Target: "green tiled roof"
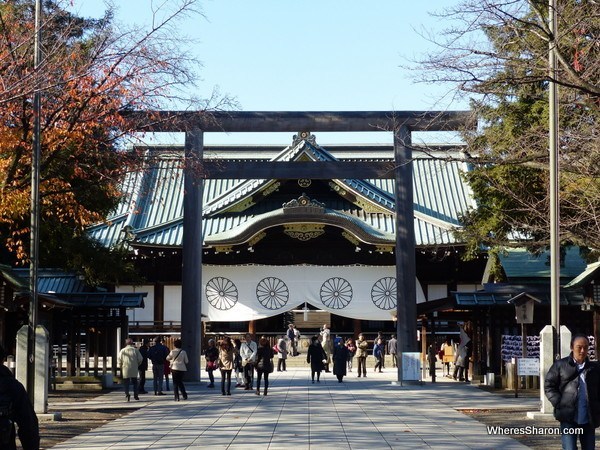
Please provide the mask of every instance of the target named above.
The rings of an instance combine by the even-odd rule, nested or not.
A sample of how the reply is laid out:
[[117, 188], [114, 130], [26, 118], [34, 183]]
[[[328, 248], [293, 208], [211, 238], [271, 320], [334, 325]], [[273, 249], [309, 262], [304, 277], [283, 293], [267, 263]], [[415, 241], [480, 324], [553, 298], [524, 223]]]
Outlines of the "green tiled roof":
[[[158, 158], [144, 171], [130, 175], [125, 183], [123, 200], [116, 211], [103, 223], [89, 228], [90, 235], [107, 246], [116, 245], [123, 237], [123, 229], [128, 226], [132, 229], [135, 245], [178, 247], [182, 246], [183, 228], [183, 174], [180, 158], [180, 148], [171, 148]], [[413, 180], [416, 246], [456, 245], [451, 229], [460, 225], [459, 216], [475, 205], [471, 193], [460, 174], [467, 170], [467, 165], [459, 159], [437, 158], [417, 152], [413, 161]], [[235, 213], [221, 214], [225, 210], [268, 187], [272, 180], [219, 180], [209, 179], [204, 182], [203, 197], [203, 238], [206, 243], [214, 236], [239, 233], [258, 220], [257, 214], [266, 213], [245, 209]], [[380, 208], [380, 212], [367, 212], [355, 205], [326, 205], [331, 209], [377, 236], [387, 238], [394, 244], [395, 225], [394, 180], [336, 180], [342, 188]], [[262, 153], [259, 148], [252, 151], [252, 159], [285, 160], [294, 160], [300, 158], [316, 160], [335, 160], [334, 152], [318, 146], [313, 140], [301, 140], [273, 155], [273, 149], [269, 148]], [[344, 149], [345, 161], [350, 155], [356, 160], [369, 160], [370, 152], [361, 153], [354, 147], [351, 152]], [[227, 149], [206, 147], [205, 155], [228, 158]], [[376, 151], [376, 160], [383, 160], [384, 148]], [[393, 161], [391, 146], [387, 160]]]
[[[543, 252], [538, 255], [534, 255], [523, 248], [507, 250], [504, 254], [499, 255], [500, 262], [508, 279], [510, 280], [528, 278], [550, 278], [550, 252]], [[560, 273], [561, 278], [572, 278], [578, 275], [586, 269], [586, 263], [580, 255], [578, 247], [570, 247], [566, 249], [564, 258], [561, 262]]]

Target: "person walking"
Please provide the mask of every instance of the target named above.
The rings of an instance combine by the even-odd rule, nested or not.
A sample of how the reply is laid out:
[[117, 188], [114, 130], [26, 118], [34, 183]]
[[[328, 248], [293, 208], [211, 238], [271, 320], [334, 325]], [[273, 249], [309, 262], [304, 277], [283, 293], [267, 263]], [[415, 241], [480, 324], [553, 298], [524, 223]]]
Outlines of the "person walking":
[[346, 342], [345, 346], [348, 350], [347, 367], [348, 372], [352, 372], [353, 360], [357, 350], [357, 348], [353, 338], [349, 338]]
[[170, 386], [169, 377], [171, 373], [171, 368], [169, 362], [170, 361], [165, 360], [164, 367], [164, 374], [165, 390], [168, 391], [170, 390]]
[[18, 436], [23, 450], [38, 450], [40, 447], [40, 440], [38, 419], [24, 387], [19, 381], [15, 379], [10, 369], [3, 364], [6, 354], [3, 348], [0, 345], [0, 414], [2, 415], [0, 421], [4, 422], [0, 428], [0, 447], [4, 450], [16, 450], [16, 441], [17, 433], [15, 430], [15, 423], [18, 428]]
[[440, 356], [442, 359], [443, 365], [446, 370], [446, 377], [450, 378], [450, 365], [453, 360], [454, 362], [454, 348], [451, 337], [447, 335], [445, 342], [441, 344], [440, 351]]
[[236, 380], [236, 387], [243, 387], [243, 372], [242, 359], [240, 355], [241, 343], [241, 339], [234, 339], [234, 368]]
[[269, 384], [269, 374], [273, 372], [273, 362], [272, 360], [274, 355], [268, 340], [264, 337], [262, 337], [259, 342], [256, 357], [256, 362], [255, 366], [257, 374], [257, 384], [256, 395], [260, 395], [261, 379], [264, 375], [264, 396], [267, 396]]
[[367, 376], [366, 365], [366, 361], [368, 353], [368, 343], [364, 337], [365, 336], [361, 333], [358, 338], [356, 342], [357, 350], [356, 354], [358, 363], [358, 377], [361, 377], [361, 370], [362, 372], [362, 376], [365, 377]]
[[276, 345], [278, 362], [277, 370], [278, 372], [282, 371], [286, 371], [286, 361], [288, 354], [288, 350], [286, 341], [286, 337], [284, 334], [278, 341]]
[[154, 340], [154, 344], [148, 351], [148, 359], [152, 362], [153, 378], [154, 395], [164, 395], [163, 390], [164, 366], [166, 358], [169, 353], [169, 349], [162, 344], [162, 338], [158, 335]]
[[332, 347], [331, 334], [328, 324], [324, 324], [320, 332], [321, 342], [322, 348], [326, 355], [325, 372], [330, 372], [329, 368], [329, 364], [331, 360]]
[[327, 356], [323, 349], [321, 344], [319, 341], [317, 336], [313, 336], [311, 339], [311, 343], [308, 348], [307, 355], [307, 363], [309, 363], [311, 367], [311, 377], [313, 385], [315, 381], [315, 374], [317, 377], [317, 382], [320, 382], [320, 375], [324, 368], [324, 365], [327, 359]]
[[187, 365], [189, 362], [187, 354], [182, 348], [182, 343], [181, 339], [176, 339], [174, 342], [174, 349], [169, 354], [166, 359], [170, 362], [170, 368], [172, 375], [173, 382], [174, 400], [179, 402], [180, 398], [180, 393], [185, 401], [188, 397], [183, 381], [184, 375], [187, 370]]
[[429, 370], [429, 374], [432, 380], [432, 382], [436, 382], [436, 362], [437, 358], [435, 350], [433, 346], [433, 344], [430, 344], [428, 348], [427, 355], [426, 359], [428, 364]]
[[387, 350], [387, 342], [384, 337], [383, 332], [379, 331], [378, 334], [377, 339], [380, 340], [381, 350], [381, 369], [385, 368], [385, 358]]
[[294, 337], [295, 353], [294, 352], [293, 356], [297, 356], [301, 353], [298, 350], [298, 346], [300, 342], [301, 336], [301, 334], [295, 325], [293, 328], [294, 333]]
[[221, 373], [221, 389], [222, 395], [231, 395], [231, 375], [234, 367], [235, 361], [236, 350], [229, 336], [226, 336], [221, 342], [219, 346], [219, 366]]
[[333, 373], [337, 378], [339, 383], [342, 383], [343, 378], [346, 374], [346, 367], [347, 367], [349, 351], [344, 342], [341, 338], [337, 343], [333, 350]]
[[395, 335], [391, 335], [389, 340], [387, 344], [388, 354], [390, 354], [393, 366], [395, 369], [398, 365], [397, 354], [397, 340]]
[[204, 352], [206, 367], [205, 365], [205, 369], [209, 377], [209, 383], [206, 388], [214, 388], [214, 371], [218, 369], [218, 365], [217, 361], [219, 356], [219, 352], [215, 345], [215, 340], [211, 338], [208, 342], [208, 346]]
[[138, 377], [139, 367], [143, 360], [143, 358], [140, 352], [135, 346], [131, 338], [127, 338], [125, 341], [126, 346], [120, 350], [118, 357], [118, 362], [121, 369], [125, 390], [126, 401], [130, 402], [130, 384], [133, 384], [134, 399], [139, 401], [138, 390]]
[[462, 325], [460, 327], [460, 338], [459, 343], [455, 352], [455, 365], [453, 373], [453, 379], [457, 380], [457, 375], [459, 381], [464, 381], [468, 383], [470, 382], [468, 376], [470, 359], [471, 355], [472, 343], [470, 338]]
[[375, 342], [373, 349], [373, 355], [375, 358], [376, 362], [374, 368], [374, 372], [380, 371], [378, 372], [382, 374], [383, 356], [383, 346], [381, 340], [381, 338], [377, 338]]
[[454, 360], [454, 368], [452, 378], [455, 380], [464, 381], [464, 374], [465, 360], [467, 355], [467, 351], [465, 345], [457, 344], [455, 349]]
[[[595, 429], [600, 426], [600, 367], [597, 362], [590, 361], [588, 356], [589, 346], [589, 339], [586, 335], [577, 334], [572, 337], [570, 345], [571, 351], [570, 355], [553, 363], [545, 377], [544, 390], [546, 396], [554, 408], [554, 417], [559, 421], [562, 434], [561, 438], [563, 449], [576, 450], [578, 436], [582, 450], [591, 450], [595, 448]], [[582, 431], [579, 433], [574, 432], [575, 428]]]
[[288, 341], [290, 345], [288, 349], [289, 352], [292, 357], [297, 355], [297, 342], [295, 337], [294, 326], [292, 323], [290, 323], [286, 332], [286, 336]]
[[149, 393], [145, 389], [146, 376], [146, 372], [148, 369], [148, 359], [149, 341], [147, 338], [143, 338], [140, 345], [139, 350], [142, 357], [142, 362], [138, 368], [139, 372], [139, 383], [138, 394], [145, 394]]
[[254, 365], [256, 361], [257, 355], [257, 344], [253, 341], [252, 336], [249, 332], [245, 336], [245, 341], [241, 344], [240, 353], [242, 360], [242, 364], [244, 371], [245, 390], [252, 390], [253, 386], [253, 379]]

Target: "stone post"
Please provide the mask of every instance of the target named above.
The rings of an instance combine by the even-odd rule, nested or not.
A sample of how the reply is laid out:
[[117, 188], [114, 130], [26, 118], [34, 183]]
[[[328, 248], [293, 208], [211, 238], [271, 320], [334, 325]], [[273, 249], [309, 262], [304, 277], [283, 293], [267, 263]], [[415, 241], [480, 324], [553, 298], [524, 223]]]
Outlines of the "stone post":
[[[50, 359], [49, 340], [49, 336], [48, 332], [44, 326], [38, 325], [35, 332], [35, 364], [34, 368], [35, 372], [34, 383], [34, 395], [33, 406], [37, 414], [47, 413], [47, 407], [49, 380]], [[15, 375], [17, 380], [26, 386], [27, 376], [27, 353], [28, 325], [23, 325], [19, 330], [17, 334], [16, 361], [16, 371]]]
[[545, 395], [544, 388], [545, 377], [547, 373], [554, 361], [553, 357], [554, 353], [553, 348], [553, 327], [550, 325], [546, 325], [540, 333], [540, 395], [541, 413], [546, 414], [553, 414], [553, 407]]
[[20, 382], [25, 386], [27, 385], [27, 359], [28, 355], [27, 351], [28, 335], [28, 325], [24, 325], [17, 331], [16, 342], [16, 354], [15, 375], [16, 379]]
[[41, 325], [37, 325], [35, 332], [35, 366], [34, 409], [38, 414], [43, 413], [47, 413], [48, 409], [48, 399], [49, 379], [50, 361], [49, 334], [46, 328]]
[[570, 347], [570, 343], [572, 335], [569, 329], [566, 326], [562, 325], [560, 327], [560, 352], [561, 358], [568, 357], [571, 351]]

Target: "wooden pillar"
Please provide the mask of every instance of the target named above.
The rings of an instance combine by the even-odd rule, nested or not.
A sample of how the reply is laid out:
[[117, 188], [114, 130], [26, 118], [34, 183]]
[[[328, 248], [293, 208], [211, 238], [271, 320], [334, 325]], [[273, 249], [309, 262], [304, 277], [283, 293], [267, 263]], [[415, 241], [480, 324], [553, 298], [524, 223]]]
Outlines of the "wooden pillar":
[[96, 323], [96, 326], [94, 334], [94, 369], [93, 373], [96, 378], [99, 374], [99, 357], [100, 343], [100, 339], [101, 321]]
[[76, 319], [75, 330], [75, 376], [81, 376], [81, 321], [79, 317]]
[[362, 321], [359, 319], [353, 319], [353, 329], [354, 337], [357, 338], [358, 336], [362, 331]]
[[183, 347], [189, 355], [189, 362], [185, 376], [187, 381], [200, 381], [200, 367], [202, 331], [202, 314], [201, 310], [202, 288], [202, 245], [203, 241], [202, 226], [202, 216], [203, 204], [202, 200], [203, 184], [200, 174], [202, 168], [203, 150], [203, 133], [199, 128], [185, 132], [184, 198], [182, 284], [181, 317], [181, 334]]
[[108, 353], [110, 338], [110, 329], [109, 322], [108, 311], [104, 314], [103, 337], [102, 342], [103, 348], [102, 352], [103, 358], [103, 370], [102, 372], [105, 376], [108, 372]]
[[86, 319], [86, 329], [85, 344], [86, 344], [84, 356], [84, 368], [85, 368], [84, 372], [86, 376], [90, 376], [90, 358], [91, 342], [90, 327], [90, 323], [89, 319]]
[[250, 320], [248, 324], [248, 333], [249, 333], [254, 336], [255, 335], [256, 325], [254, 320]]
[[69, 318], [67, 326], [67, 343], [66, 366], [66, 376], [75, 376], [75, 357], [76, 353], [75, 349], [76, 345], [75, 338], [76, 340], [75, 332], [74, 315], [71, 309], [68, 314]]
[[600, 329], [599, 330], [600, 318], [600, 312], [597, 305], [593, 305], [593, 330], [594, 342], [596, 350], [596, 354], [598, 355], [598, 350], [600, 346], [599, 345], [599, 337], [598, 333]]
[[153, 319], [155, 323], [154, 326], [155, 329], [162, 329], [164, 326], [164, 283], [155, 283], [154, 288], [154, 310]]
[[124, 347], [125, 339], [127, 339], [129, 330], [128, 325], [128, 317], [126, 312], [126, 308], [121, 307], [120, 309], [119, 307], [119, 313], [121, 333], [121, 342], [119, 343], [119, 347]]
[[421, 335], [421, 350], [422, 374], [422, 379], [425, 379], [428, 375], [428, 371], [429, 365], [427, 359], [428, 352], [427, 339], [427, 329], [428, 323], [426, 317], [422, 318]]
[[402, 369], [402, 352], [413, 352], [417, 350], [416, 331], [416, 285], [414, 215], [413, 198], [413, 172], [411, 142], [411, 131], [403, 124], [394, 131], [395, 182], [396, 234], [395, 254], [396, 258], [397, 306], [397, 317], [396, 328], [399, 354], [398, 375], [398, 381], [401, 381]]

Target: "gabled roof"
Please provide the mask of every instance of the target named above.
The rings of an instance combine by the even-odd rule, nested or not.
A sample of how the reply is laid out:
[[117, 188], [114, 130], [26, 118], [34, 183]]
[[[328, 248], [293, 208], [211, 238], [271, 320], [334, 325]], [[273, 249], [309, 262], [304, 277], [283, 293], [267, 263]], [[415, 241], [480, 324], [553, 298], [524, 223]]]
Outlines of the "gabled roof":
[[[77, 274], [56, 269], [39, 269], [38, 274], [38, 289], [42, 302], [50, 307], [77, 308], [113, 308], [120, 307], [127, 308], [144, 307], [144, 299], [148, 293], [120, 293], [91, 291]], [[10, 282], [21, 297], [29, 297], [29, 271], [25, 269], [15, 269], [8, 266], [0, 265], [0, 272], [5, 279]]]
[[588, 265], [585, 270], [563, 287], [566, 288], [574, 288], [583, 286], [589, 283], [593, 280], [595, 280], [600, 272], [600, 261]]
[[[146, 170], [130, 175], [125, 183], [123, 200], [116, 211], [103, 223], [89, 228], [90, 235], [107, 246], [123, 243], [124, 230], [130, 230], [130, 244], [141, 246], [178, 247], [182, 246], [183, 226], [183, 176], [180, 148], [161, 149]], [[413, 164], [413, 181], [416, 246], [456, 245], [452, 229], [460, 225], [459, 216], [475, 205], [470, 191], [460, 174], [468, 169], [466, 164], [458, 159], [448, 160], [415, 153]], [[258, 201], [262, 202], [279, 187], [279, 180], [225, 180], [209, 179], [204, 182], [203, 197], [203, 241], [207, 243], [216, 239], [241, 233], [252, 227], [269, 213], [275, 213], [276, 207], [264, 212], [254, 207]], [[395, 245], [394, 180], [331, 180], [330, 185], [335, 192], [350, 192], [355, 204], [347, 201], [326, 205], [332, 215], [343, 216], [350, 223], [358, 224], [360, 228]], [[294, 143], [273, 156], [272, 147], [262, 151], [258, 148], [252, 149], [252, 160], [297, 160], [336, 161], [335, 153], [317, 145], [312, 135], [305, 139], [295, 139]], [[390, 147], [380, 147], [371, 158], [369, 151], [362, 155], [355, 149], [342, 151], [345, 160], [389, 160], [393, 165], [393, 154]], [[227, 149], [206, 147], [205, 154], [219, 158], [228, 158]], [[233, 154], [244, 153], [233, 148]], [[389, 157], [381, 157], [387, 151]]]
[[[539, 254], [533, 254], [524, 248], [518, 248], [516, 249], [510, 249], [503, 253], [498, 254], [500, 261], [508, 280], [523, 279], [537, 279], [550, 277], [550, 252], [543, 252]], [[578, 247], [567, 247], [564, 256], [561, 260], [560, 277], [569, 279], [578, 275], [585, 269], [586, 265], [585, 261], [580, 255]]]
[[[508, 302], [517, 294], [515, 289], [514, 293], [504, 292], [488, 292], [484, 291], [468, 292], [451, 292], [455, 299], [458, 306], [467, 306], [480, 307], [497, 305], [515, 307]], [[577, 306], [583, 304], [584, 300], [582, 294], [564, 292], [560, 292], [560, 305], [566, 305]], [[541, 305], [551, 305], [550, 293], [547, 291], [545, 292], [537, 292], [535, 296], [540, 301]]]

